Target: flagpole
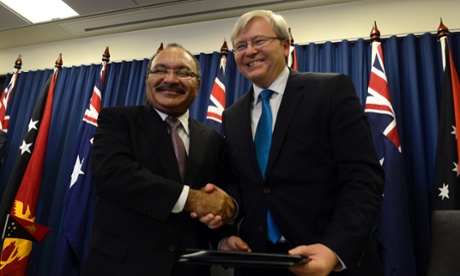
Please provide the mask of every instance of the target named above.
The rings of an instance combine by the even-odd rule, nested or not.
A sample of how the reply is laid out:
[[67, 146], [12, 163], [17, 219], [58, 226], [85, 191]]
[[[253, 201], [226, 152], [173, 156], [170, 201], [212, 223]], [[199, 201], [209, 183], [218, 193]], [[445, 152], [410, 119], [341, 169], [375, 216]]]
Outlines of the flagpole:
[[222, 58], [226, 59], [228, 55], [228, 51], [229, 52], [226, 40], [225, 38], [224, 41], [220, 49], [221, 57]]
[[158, 49], [157, 48], [157, 53], [158, 53], [164, 49], [162, 41], [161, 43]]
[[373, 46], [381, 42], [380, 36], [380, 32], [377, 26], [376, 21], [374, 21], [374, 24], [372, 29], [370, 33], [370, 40], [372, 45], [372, 49], [371, 58], [372, 56], [371, 64], [375, 63], [374, 62], [376, 47]]
[[442, 18], [440, 18], [440, 24], [437, 31], [437, 37], [441, 44], [441, 47], [443, 70], [445, 70], [446, 62], [445, 49], [446, 45], [446, 41], [450, 33], [449, 29], [443, 24]]

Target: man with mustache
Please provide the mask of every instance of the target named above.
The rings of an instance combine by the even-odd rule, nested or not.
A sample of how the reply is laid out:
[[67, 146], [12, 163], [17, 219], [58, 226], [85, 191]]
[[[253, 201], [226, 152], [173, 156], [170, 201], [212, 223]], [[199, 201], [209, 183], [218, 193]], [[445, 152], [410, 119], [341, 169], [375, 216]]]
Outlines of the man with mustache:
[[209, 244], [218, 242], [217, 233], [190, 216], [190, 212], [199, 217], [209, 213], [219, 216], [226, 222], [233, 217], [236, 207], [228, 195], [219, 188], [210, 194], [204, 191], [205, 184], [211, 183], [223, 187], [229, 179], [229, 173], [223, 138], [208, 127], [189, 117], [188, 109], [197, 95], [200, 82], [199, 64], [192, 54], [177, 44], [171, 44], [153, 56], [148, 65], [146, 79], [146, 94], [147, 102], [145, 106], [104, 108], [100, 113], [92, 151], [91, 166], [94, 182], [98, 195], [92, 235], [89, 244], [89, 254], [81, 275], [210, 275], [209, 266], [182, 265], [175, 262], [187, 247], [209, 249]]

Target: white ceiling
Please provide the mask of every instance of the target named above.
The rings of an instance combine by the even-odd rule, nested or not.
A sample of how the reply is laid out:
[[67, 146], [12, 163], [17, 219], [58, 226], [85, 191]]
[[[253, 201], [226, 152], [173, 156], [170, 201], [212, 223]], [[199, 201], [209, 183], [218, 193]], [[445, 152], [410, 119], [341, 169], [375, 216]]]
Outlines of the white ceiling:
[[[0, 5], [0, 50], [5, 49], [55, 41], [117, 33], [164, 26], [190, 23], [200, 21], [214, 20], [223, 18], [236, 17], [247, 11], [254, 9], [270, 9], [276, 11], [289, 9], [313, 7], [347, 2], [362, 1], [366, 0], [63, 0], [81, 16], [32, 25], [6, 8]], [[44, 5], [43, 9], [49, 8]]]

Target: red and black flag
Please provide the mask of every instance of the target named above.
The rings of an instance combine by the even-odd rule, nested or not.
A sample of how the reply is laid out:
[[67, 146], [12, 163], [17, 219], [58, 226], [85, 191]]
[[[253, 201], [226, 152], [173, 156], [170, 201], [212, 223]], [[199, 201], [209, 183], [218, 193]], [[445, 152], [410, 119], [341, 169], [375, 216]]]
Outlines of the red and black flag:
[[[17, 158], [0, 203], [0, 226], [5, 229], [9, 227], [8, 220], [8, 215], [15, 219], [19, 218], [31, 222], [35, 222], [40, 189], [44, 168], [48, 138], [50, 128], [55, 86], [62, 63], [61, 54], [56, 62], [55, 71], [43, 89], [39, 98], [28, 125], [28, 129], [21, 144]], [[29, 259], [32, 249], [32, 241], [26, 239], [18, 238], [13, 235], [2, 237], [2, 249], [0, 267], [0, 275], [26, 275]], [[5, 236], [8, 231], [4, 231]]]

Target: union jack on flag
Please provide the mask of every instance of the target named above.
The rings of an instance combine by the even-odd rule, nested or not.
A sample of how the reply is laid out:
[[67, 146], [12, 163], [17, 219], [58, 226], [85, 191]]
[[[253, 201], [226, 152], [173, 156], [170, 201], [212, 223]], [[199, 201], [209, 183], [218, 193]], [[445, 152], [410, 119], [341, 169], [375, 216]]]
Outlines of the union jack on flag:
[[375, 113], [385, 115], [380, 117], [377, 128], [381, 130], [383, 134], [389, 138], [401, 153], [401, 145], [396, 126], [395, 114], [392, 106], [391, 99], [384, 67], [382, 48], [379, 42], [375, 52], [373, 64], [371, 71], [365, 108], [365, 113]]
[[225, 108], [226, 104], [226, 92], [224, 83], [225, 75], [226, 57], [223, 55], [221, 59], [220, 67], [219, 69], [212, 88], [210, 96], [210, 101], [207, 112], [206, 120], [206, 124], [217, 132], [223, 135], [222, 122], [222, 114]]
[[7, 132], [8, 128], [8, 124], [10, 116], [7, 113], [7, 108], [12, 96], [13, 90], [15, 86], [16, 81], [18, 74], [19, 69], [15, 68], [11, 79], [9, 83], [5, 88], [0, 98], [0, 129], [4, 131], [5, 132]]

